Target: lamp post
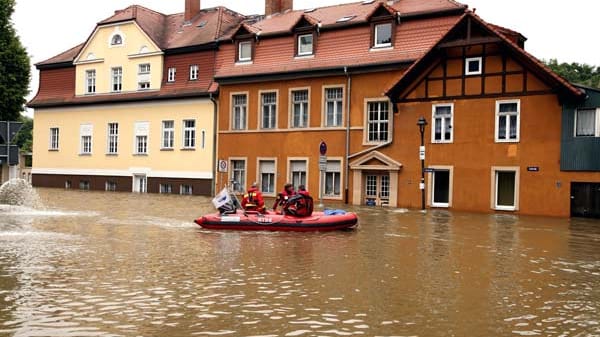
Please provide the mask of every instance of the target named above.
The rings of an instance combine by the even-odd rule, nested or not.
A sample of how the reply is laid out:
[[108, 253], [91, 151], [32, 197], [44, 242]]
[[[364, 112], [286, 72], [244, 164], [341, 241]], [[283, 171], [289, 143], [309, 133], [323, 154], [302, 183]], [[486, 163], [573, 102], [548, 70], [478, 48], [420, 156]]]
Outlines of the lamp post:
[[419, 127], [420, 135], [420, 139], [421, 143], [420, 144], [419, 154], [421, 163], [421, 178], [420, 182], [421, 198], [421, 209], [425, 211], [425, 167], [424, 163], [425, 157], [424, 134], [427, 123], [426, 119], [421, 115], [418, 120], [417, 125]]

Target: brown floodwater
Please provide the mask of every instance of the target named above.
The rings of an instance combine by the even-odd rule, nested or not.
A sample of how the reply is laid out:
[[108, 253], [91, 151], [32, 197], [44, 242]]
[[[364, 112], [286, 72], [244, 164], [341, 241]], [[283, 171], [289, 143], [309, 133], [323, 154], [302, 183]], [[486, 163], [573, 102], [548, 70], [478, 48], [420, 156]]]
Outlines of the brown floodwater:
[[213, 210], [209, 198], [39, 189], [46, 210], [0, 206], [0, 336], [414, 336], [599, 336], [600, 328], [600, 221], [450, 212], [431, 210], [426, 213], [382, 208], [348, 207], [359, 214], [358, 230], [324, 233], [203, 231], [191, 221], [200, 214]]

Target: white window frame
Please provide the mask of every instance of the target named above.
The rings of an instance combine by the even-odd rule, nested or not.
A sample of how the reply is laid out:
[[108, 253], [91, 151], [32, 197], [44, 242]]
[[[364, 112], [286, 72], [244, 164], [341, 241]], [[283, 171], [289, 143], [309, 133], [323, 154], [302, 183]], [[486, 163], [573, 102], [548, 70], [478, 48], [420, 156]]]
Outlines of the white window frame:
[[[150, 140], [150, 122], [138, 121], [134, 123], [133, 142], [133, 155], [139, 155], [144, 156], [149, 154]], [[139, 151], [140, 147], [140, 140], [144, 138], [137, 138], [140, 137], [145, 137], [145, 152]]]
[[135, 154], [138, 155], [147, 155], [148, 153], [148, 135], [136, 135], [135, 138]]
[[[248, 126], [248, 106], [249, 96], [248, 92], [234, 92], [236, 93], [231, 93], [230, 98], [231, 113], [230, 118], [230, 128], [232, 131], [243, 130], [247, 130]], [[236, 109], [240, 108], [240, 127], [238, 128], [235, 127], [236, 123], [235, 122]], [[245, 96], [245, 103], [242, 105], [235, 105], [235, 98], [238, 96]], [[243, 112], [241, 111], [243, 107]]]
[[[600, 108], [589, 107], [589, 108], [582, 107], [577, 109], [576, 108], [574, 115], [574, 127], [573, 134], [575, 138], [581, 138], [600, 137]], [[592, 135], [579, 135], [577, 134], [577, 130], [578, 114], [579, 110], [593, 110], [595, 111], [594, 122], [594, 134]]]
[[[374, 32], [373, 37], [374, 39], [373, 44], [373, 48], [383, 48], [390, 47], [392, 46], [393, 32], [394, 27], [392, 22], [384, 22], [386, 23], [382, 23], [376, 24], [374, 26]], [[379, 28], [385, 25], [389, 25], [390, 27], [390, 42], [386, 43], [378, 43], [378, 38]]]
[[[496, 108], [495, 119], [495, 143], [516, 143], [520, 141], [520, 134], [521, 106], [520, 99], [515, 99], [511, 100], [500, 100], [495, 103]], [[507, 118], [507, 124], [506, 131], [507, 139], [499, 139], [500, 115], [500, 105], [505, 104], [513, 104], [515, 103], [517, 104], [516, 121], [516, 139], [510, 139], [510, 118]], [[511, 116], [511, 114], [504, 114], [502, 115]]]
[[[474, 75], [478, 75], [482, 74], [483, 70], [483, 58], [481, 57], [471, 57], [465, 59], [465, 75], [469, 76]], [[469, 63], [474, 61], [478, 62], [480, 68], [476, 71], [470, 71], [469, 68]]]
[[176, 81], [176, 69], [175, 67], [171, 67], [167, 69], [169, 70], [168, 71], [167, 82], [171, 83]]
[[239, 170], [234, 167], [234, 162], [239, 161], [243, 162], [244, 166], [241, 171], [242, 173], [241, 177], [243, 181], [236, 181], [237, 184], [231, 188], [236, 192], [244, 192], [246, 188], [247, 175], [247, 171], [248, 161], [246, 157], [229, 157], [229, 177], [228, 181], [236, 180], [234, 179], [236, 174], [235, 170]]
[[193, 185], [189, 184], [180, 184], [180, 195], [193, 195]]
[[[182, 121], [182, 148], [185, 149], [195, 149], [196, 145], [196, 126], [197, 124], [195, 119], [186, 119]], [[189, 122], [193, 122], [193, 127], [192, 127], [185, 125]]]
[[[327, 168], [324, 174], [319, 174], [320, 188], [318, 189], [322, 189], [322, 195], [324, 199], [333, 200], [342, 200], [343, 192], [343, 181], [344, 177], [343, 170], [343, 166], [344, 162], [342, 157], [327, 157]], [[339, 173], [339, 195], [333, 194], [326, 194], [326, 182], [328, 173]], [[330, 169], [329, 163], [333, 163], [334, 162], [339, 162], [339, 171], [334, 171]]]
[[[256, 181], [261, 191], [264, 196], [268, 196], [275, 197], [278, 191], [277, 180], [277, 157], [258, 157], [257, 160]], [[274, 172], [272, 173], [273, 177], [273, 192], [265, 191], [262, 187], [262, 176], [263, 172], [261, 170], [261, 162], [272, 162], [274, 166]], [[269, 172], [265, 174], [270, 174]]]
[[[428, 173], [428, 177], [427, 181], [428, 185], [428, 203], [431, 207], [444, 208], [448, 208], [452, 207], [453, 199], [453, 186], [454, 166], [434, 165], [428, 165], [428, 167], [434, 170], [433, 172]], [[449, 187], [448, 203], [438, 203], [434, 202], [435, 198], [435, 171], [444, 171], [449, 171]]]
[[[300, 56], [306, 56], [313, 55], [314, 53], [314, 34], [312, 33], [309, 33], [305, 34], [299, 34], [297, 37], [297, 55]], [[310, 36], [311, 40], [310, 47], [310, 51], [302, 51], [302, 46], [305, 46], [301, 42], [303, 37], [308, 37], [306, 36]], [[306, 44], [307, 47], [309, 45], [307, 44]]]
[[[116, 93], [122, 92], [123, 88], [123, 67], [119, 66], [115, 67], [112, 67], [110, 71], [111, 79], [111, 92]], [[115, 86], [119, 86], [120, 87], [116, 90], [115, 91]]]
[[[110, 38], [110, 45], [111, 47], [120, 46], [124, 45], [124, 37], [122, 34], [118, 33], [114, 33]], [[120, 43], [115, 43], [115, 38], [118, 36], [120, 39]]]
[[[80, 155], [91, 155], [93, 150], [93, 125], [91, 124], [81, 124], [80, 127]], [[89, 145], [89, 152], [87, 148], [88, 146], [86, 145]], [[89, 136], [89, 142], [87, 141]], [[87, 131], [85, 130], [89, 130], [89, 132]]]
[[[107, 154], [114, 155], [114, 154], [118, 154], [118, 149], [119, 127], [119, 123], [117, 122], [109, 122], [107, 125]], [[112, 133], [111, 125], [112, 126], [116, 126], [116, 133]], [[112, 146], [114, 141], [114, 151]]]
[[[288, 157], [287, 160], [287, 172], [286, 177], [288, 178], [287, 181], [293, 184], [293, 175], [294, 171], [292, 171], [292, 162], [299, 161], [305, 162], [305, 185], [307, 185], [309, 181], [310, 173], [310, 162], [309, 157]], [[298, 186], [294, 186], [295, 188]]]
[[[454, 103], [442, 103], [438, 104], [432, 104], [431, 133], [431, 143], [453, 143], [454, 123]], [[440, 125], [441, 131], [442, 139], [436, 140], [435, 135], [437, 123], [436, 114], [436, 109], [439, 107], [450, 107], [450, 139], [444, 139], [445, 135], [445, 130], [447, 127], [445, 117], [441, 121], [441, 127]]]
[[[511, 167], [493, 166], [491, 169], [491, 208], [495, 210], [502, 211], [519, 211], [520, 179], [520, 167]], [[515, 172], [515, 185], [514, 202], [514, 206], [510, 206], [498, 205], [497, 195], [498, 193], [497, 189], [498, 185], [498, 172]]]
[[164, 183], [159, 184], [159, 194], [172, 194], [172, 184], [168, 183]]
[[[323, 108], [322, 125], [329, 128], [334, 127], [343, 127], [344, 123], [345, 95], [346, 97], [345, 88], [343, 85], [333, 85], [329, 86], [323, 86]], [[335, 109], [334, 114], [334, 125], [329, 125], [328, 122], [328, 117], [327, 119], [328, 113], [327, 108], [328, 102], [332, 101], [337, 102], [337, 100], [332, 100], [328, 99], [327, 94], [328, 90], [333, 90], [335, 89], [341, 89], [342, 95], [341, 100], [341, 104], [337, 105], [338, 104], [334, 105]], [[337, 123], [335, 123], [336, 119], [335, 116], [338, 116], [338, 108], [339, 110], [340, 121]]]
[[[297, 129], [308, 128], [310, 124], [310, 102], [311, 96], [310, 98], [311, 92], [310, 87], [304, 87], [302, 88], [293, 88], [289, 89], [289, 100], [290, 104], [289, 121], [289, 128]], [[306, 117], [306, 124], [301, 126], [294, 124], [295, 104], [302, 104], [301, 113], [301, 117], [304, 116]], [[306, 101], [301, 101], [295, 102], [295, 93], [299, 92], [306, 92]], [[306, 108], [304, 108], [304, 104], [306, 104]]]
[[85, 94], [95, 94], [96, 92], [96, 70], [94, 69], [90, 69], [85, 71], [85, 81], [86, 79], [85, 88]]
[[198, 80], [199, 76], [199, 66], [196, 64], [192, 65], [190, 65], [189, 70], [189, 80], [192, 81]]
[[105, 191], [111, 191], [113, 192], [117, 190], [117, 183], [113, 181], [106, 181], [105, 184]]
[[[278, 106], [279, 96], [277, 90], [261, 90], [258, 94], [260, 100], [259, 108], [260, 110], [258, 115], [259, 117], [259, 129], [273, 130], [277, 129], [278, 123], [277, 125]], [[275, 102], [270, 102], [265, 105], [264, 100], [267, 95], [275, 95]], [[267, 106], [269, 109], [269, 117], [268, 125], [264, 125], [265, 109]]]
[[[392, 105], [390, 101], [386, 98], [365, 98], [364, 103], [364, 131], [363, 144], [365, 145], [380, 144], [391, 141], [392, 137], [393, 127], [392, 123], [393, 121], [393, 116]], [[371, 123], [369, 113], [369, 105], [373, 103], [379, 104], [383, 103], [387, 103], [388, 107], [388, 118], [386, 122], [388, 127], [387, 132], [387, 140], [384, 141], [380, 140], [370, 140], [369, 127]], [[384, 124], [384, 122], [380, 120], [376, 121], [378, 122], [373, 122], [379, 125]], [[378, 110], [379, 114], [382, 110]], [[382, 132], [379, 130], [378, 134]]]
[[[174, 145], [175, 135], [175, 121], [173, 120], [162, 120], [161, 123], [162, 130], [161, 131], [161, 149], [173, 149], [175, 144]], [[170, 127], [166, 127], [164, 124], [168, 122], [172, 124], [171, 125]], [[168, 142], [167, 146], [165, 146], [165, 141], [169, 141]]]
[[[252, 41], [248, 40], [246, 41], [239, 41], [238, 44], [238, 62], [248, 62], [252, 61], [252, 50], [253, 46], [252, 45]], [[247, 46], [245, 45], [249, 45], [250, 51], [250, 55], [246, 57], [242, 57], [242, 52], [243, 46]]]
[[49, 140], [49, 150], [56, 151], [60, 150], [59, 149], [60, 129], [57, 127], [51, 127], [49, 135], [50, 135]]

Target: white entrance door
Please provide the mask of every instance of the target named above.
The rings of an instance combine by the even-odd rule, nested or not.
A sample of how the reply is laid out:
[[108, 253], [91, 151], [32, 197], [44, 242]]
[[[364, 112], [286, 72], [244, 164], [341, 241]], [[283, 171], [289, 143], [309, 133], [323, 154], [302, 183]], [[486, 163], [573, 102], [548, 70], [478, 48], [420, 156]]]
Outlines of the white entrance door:
[[389, 204], [390, 188], [390, 177], [388, 173], [383, 174], [367, 174], [365, 178], [365, 194], [366, 198], [365, 202], [370, 202], [375, 201], [379, 205], [385, 205]]
[[147, 179], [146, 175], [134, 175], [133, 184], [133, 192], [140, 193], [147, 193]]

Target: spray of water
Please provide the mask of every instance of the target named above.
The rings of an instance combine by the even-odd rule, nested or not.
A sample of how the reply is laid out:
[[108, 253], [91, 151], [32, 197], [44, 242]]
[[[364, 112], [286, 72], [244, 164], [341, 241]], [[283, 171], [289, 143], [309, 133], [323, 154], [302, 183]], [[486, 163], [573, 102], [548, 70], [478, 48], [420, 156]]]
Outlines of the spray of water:
[[38, 209], [42, 208], [42, 203], [38, 194], [26, 180], [20, 179], [12, 179], [0, 186], [0, 204], [29, 207], [30, 208]]

